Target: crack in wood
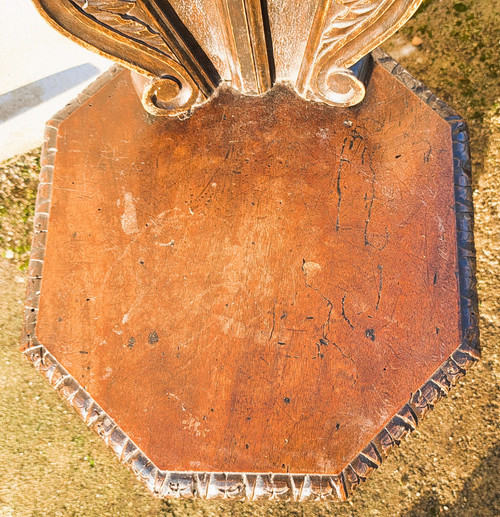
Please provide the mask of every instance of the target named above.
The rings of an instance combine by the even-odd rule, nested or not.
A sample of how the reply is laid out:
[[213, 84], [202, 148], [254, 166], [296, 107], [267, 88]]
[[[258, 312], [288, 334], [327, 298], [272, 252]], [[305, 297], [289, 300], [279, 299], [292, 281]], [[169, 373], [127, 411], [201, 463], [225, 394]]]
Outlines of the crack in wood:
[[368, 228], [371, 221], [372, 213], [374, 202], [376, 198], [375, 192], [376, 174], [373, 168], [370, 163], [369, 168], [372, 174], [371, 185], [371, 196], [369, 204], [367, 217], [365, 221], [364, 236], [365, 246], [369, 246], [378, 250], [381, 251], [388, 245], [389, 234], [386, 226], [385, 228], [385, 243], [380, 247], [373, 244], [368, 238]]
[[379, 284], [377, 297], [376, 310], [378, 311], [381, 299], [382, 290], [383, 284], [383, 265], [378, 264], [380, 265], [377, 265], [377, 269], [379, 270]]
[[341, 151], [340, 158], [339, 166], [337, 171], [337, 175], [336, 186], [338, 198], [337, 209], [336, 230], [338, 233], [340, 226], [340, 215], [342, 199], [342, 194], [340, 185], [341, 179], [342, 166], [344, 162], [351, 164], [349, 160], [343, 158], [344, 153], [347, 141], [348, 141], [348, 137], [345, 137], [343, 143]]
[[274, 300], [274, 303], [272, 313], [272, 326], [269, 338], [269, 342], [272, 338], [274, 333], [275, 328], [276, 316], [276, 310], [275, 312], [276, 306], [276, 300]]
[[330, 329], [331, 316], [333, 308], [333, 304], [319, 289], [312, 286], [307, 282], [307, 276], [308, 274], [305, 268], [306, 261], [303, 258], [302, 269], [304, 276], [305, 286], [315, 291], [326, 301], [328, 309], [328, 314], [327, 319], [323, 325], [323, 330], [322, 337], [325, 338], [327, 337]]
[[346, 316], [345, 311], [345, 300], [347, 296], [347, 294], [346, 292], [342, 298], [342, 315], [344, 319], [353, 330], [355, 328], [352, 324], [348, 317]]

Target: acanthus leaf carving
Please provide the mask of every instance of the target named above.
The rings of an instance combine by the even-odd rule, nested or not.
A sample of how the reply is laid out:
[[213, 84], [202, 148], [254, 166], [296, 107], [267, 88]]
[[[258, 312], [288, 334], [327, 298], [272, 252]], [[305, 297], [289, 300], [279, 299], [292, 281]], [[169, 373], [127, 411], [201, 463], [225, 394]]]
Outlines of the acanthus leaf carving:
[[153, 49], [165, 54], [167, 57], [171, 57], [171, 51], [159, 34], [153, 27], [145, 12], [138, 6], [136, 0], [69, 0], [74, 4], [94, 18], [97, 21], [115, 30], [120, 33], [146, 45]]
[[193, 59], [186, 58], [181, 61], [178, 56], [184, 56], [187, 52], [181, 36], [174, 37], [168, 30], [162, 30], [161, 24], [150, 14], [151, 4], [148, 0], [33, 0], [40, 13], [59, 31], [78, 43], [116, 61], [142, 76], [142, 80], [137, 82], [141, 89], [140, 93], [145, 109], [155, 115], [167, 115], [174, 116], [185, 112], [195, 105], [205, 101], [214, 91], [220, 79], [212, 70], [206, 74], [202, 66]]
[[423, 0], [319, 0], [312, 27], [296, 83], [297, 92], [307, 99], [318, 100], [331, 105], [350, 106], [359, 103], [365, 96], [365, 86], [362, 80], [349, 68], [378, 46], [400, 28], [415, 12]]
[[[363, 100], [368, 74], [364, 77], [367, 67], [359, 65], [360, 60], [401, 27], [418, 8], [423, 0], [306, 0], [310, 5], [304, 18], [296, 21], [278, 17], [287, 1], [292, 4], [298, 0], [198, 0], [194, 20], [187, 15], [193, 0], [32, 0], [47, 19], [64, 33], [85, 46], [93, 48], [145, 77], [133, 79], [146, 109], [156, 115], [166, 114], [177, 115], [210, 98], [220, 82], [224, 70], [230, 70], [230, 77], [223, 76], [244, 95], [260, 95], [270, 89], [277, 80], [294, 84], [296, 90], [304, 99], [317, 101], [336, 106], [352, 106]], [[277, 18], [281, 24], [310, 24], [309, 34], [303, 33], [303, 46], [294, 45], [295, 55], [284, 51], [282, 31], [276, 24]], [[275, 77], [274, 53], [278, 47], [283, 54], [278, 59], [296, 64], [287, 68], [284, 75]], [[187, 25], [192, 29], [203, 16], [205, 31], [197, 34], [200, 41], [195, 40]], [[218, 45], [207, 44], [215, 35], [207, 35], [209, 24], [217, 25]], [[270, 25], [268, 10], [273, 12], [274, 27]], [[214, 48], [225, 48], [225, 55], [215, 52]], [[184, 18], [180, 18], [175, 9], [182, 11]], [[294, 31], [287, 30], [288, 38]], [[219, 63], [217, 71], [213, 63]]]

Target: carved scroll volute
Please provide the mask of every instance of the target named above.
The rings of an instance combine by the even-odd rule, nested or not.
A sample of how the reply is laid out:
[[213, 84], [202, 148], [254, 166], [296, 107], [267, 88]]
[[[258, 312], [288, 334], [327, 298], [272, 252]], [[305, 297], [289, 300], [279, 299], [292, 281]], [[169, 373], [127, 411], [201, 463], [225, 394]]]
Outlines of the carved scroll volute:
[[138, 74], [134, 81], [143, 101], [144, 107], [150, 112], [156, 115], [177, 115], [187, 111], [193, 106], [206, 100], [216, 88], [220, 78], [207, 59], [201, 59], [193, 54], [193, 47], [188, 45], [169, 21], [165, 12], [159, 8], [157, 0], [33, 0], [40, 13], [57, 29], [71, 39], [93, 50], [122, 64]]
[[318, 100], [334, 106], [351, 106], [360, 102], [365, 96], [365, 86], [349, 68], [397, 31], [416, 11], [423, 0], [319, 0], [300, 70], [297, 78], [296, 87], [299, 94], [307, 99]]

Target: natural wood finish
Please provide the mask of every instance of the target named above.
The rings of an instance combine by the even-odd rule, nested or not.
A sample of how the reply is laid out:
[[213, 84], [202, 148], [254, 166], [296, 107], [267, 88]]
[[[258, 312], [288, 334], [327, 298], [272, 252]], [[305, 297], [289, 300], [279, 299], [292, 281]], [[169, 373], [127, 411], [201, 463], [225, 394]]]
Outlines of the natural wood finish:
[[[170, 470], [336, 474], [362, 449], [461, 342], [460, 331], [451, 135], [447, 124], [379, 66], [375, 69], [369, 95], [361, 108], [340, 110], [305, 102], [283, 87], [258, 98], [245, 98], [225, 90], [187, 121], [149, 120], [141, 109], [127, 73], [120, 75], [59, 126], [51, 211], [36, 336], [157, 466]], [[101, 124], [104, 112], [113, 124]]]
[[[59, 174], [56, 158], [60, 145], [58, 141], [59, 129], [66, 119], [81, 116], [81, 111], [91, 108], [94, 96], [109, 83], [115, 81], [119, 70], [114, 69], [93, 84], [56, 115], [47, 125], [34, 227], [35, 231], [31, 255], [22, 349], [25, 355], [69, 404], [79, 413], [86, 424], [100, 435], [125, 465], [129, 466], [154, 494], [164, 497], [188, 497], [259, 500], [264, 499], [291, 501], [319, 500], [332, 501], [344, 500], [378, 467], [392, 449], [417, 426], [433, 407], [479, 359], [477, 300], [475, 277], [475, 258], [473, 238], [473, 214], [467, 130], [465, 122], [447, 106], [383, 52], [376, 51], [376, 64], [391, 75], [384, 79], [395, 87], [390, 89], [397, 98], [403, 91], [415, 93], [407, 99], [408, 105], [421, 105], [440, 118], [439, 124], [446, 124], [451, 132], [451, 141], [453, 148], [453, 191], [456, 233], [448, 229], [456, 240], [457, 260], [456, 271], [459, 292], [460, 344], [417, 389], [406, 402], [344, 467], [338, 475], [305, 474], [184, 472], [160, 470], [118, 425], [119, 414], [115, 422], [82, 386], [46, 348], [37, 337], [37, 325], [40, 300], [47, 279], [45, 271], [47, 236], [56, 232], [52, 229], [48, 232], [49, 215], [53, 194], [53, 181]], [[434, 117], [427, 119], [425, 131], [429, 132], [437, 121]], [[109, 172], [114, 168], [114, 159], [111, 155]], [[89, 143], [90, 148], [97, 149], [99, 144]], [[361, 111], [356, 117], [364, 118]], [[105, 119], [106, 105], [102, 113]], [[394, 372], [396, 383], [398, 372]], [[404, 118], [402, 111], [398, 116]], [[311, 445], [313, 451], [316, 442]]]
[[417, 9], [422, 0], [199, 0], [49, 0], [32, 0], [44, 17], [61, 32], [78, 43], [110, 57], [145, 77], [136, 81], [143, 106], [153, 115], [187, 116], [192, 108], [202, 104], [213, 95], [222, 78], [228, 81], [244, 95], [264, 94], [277, 82], [291, 83], [303, 98], [337, 106], [350, 106], [360, 103], [365, 94], [365, 83], [351, 67], [401, 27]]

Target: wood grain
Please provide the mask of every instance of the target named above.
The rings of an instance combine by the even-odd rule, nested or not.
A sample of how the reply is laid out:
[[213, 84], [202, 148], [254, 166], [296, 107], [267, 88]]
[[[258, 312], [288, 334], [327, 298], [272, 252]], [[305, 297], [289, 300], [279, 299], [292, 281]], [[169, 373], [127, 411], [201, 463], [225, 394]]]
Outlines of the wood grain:
[[160, 469], [174, 470], [338, 474], [390, 420], [461, 342], [452, 154], [450, 126], [380, 66], [376, 66], [367, 101], [357, 108], [342, 111], [302, 100], [285, 88], [276, 88], [261, 98], [246, 98], [225, 90], [186, 121], [153, 119], [144, 114], [126, 72], [110, 82], [59, 127], [37, 337]]

